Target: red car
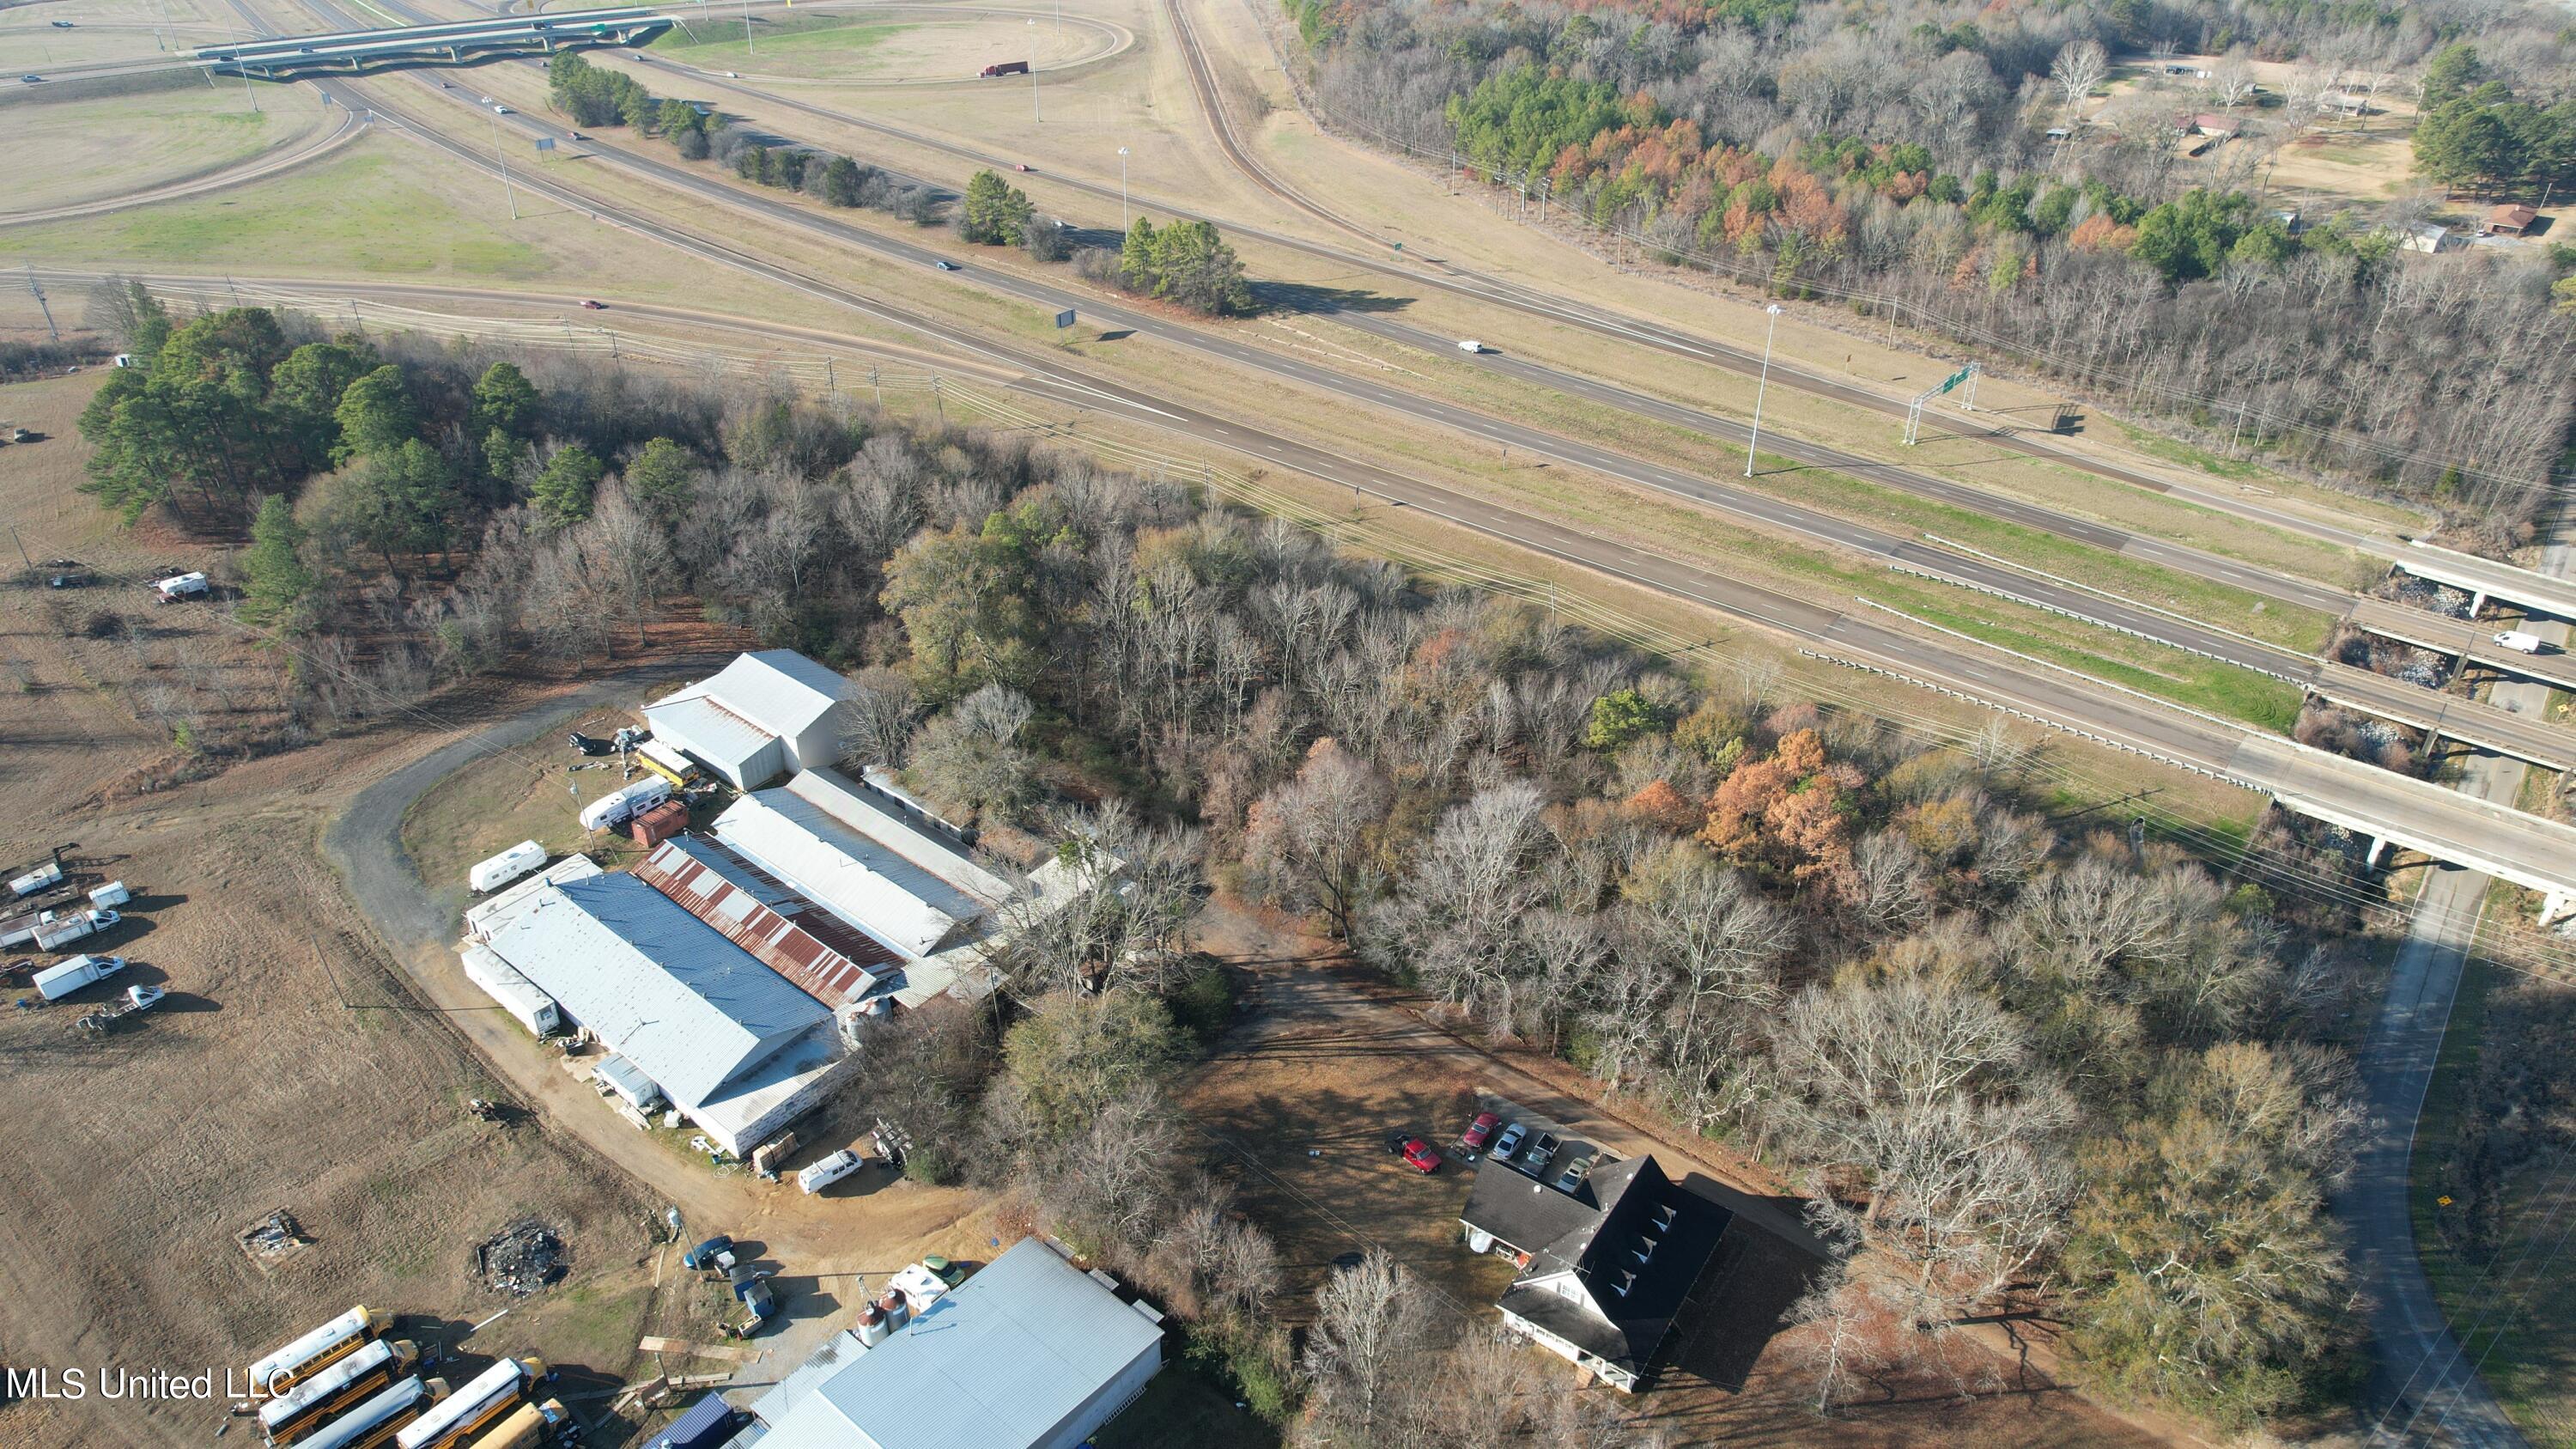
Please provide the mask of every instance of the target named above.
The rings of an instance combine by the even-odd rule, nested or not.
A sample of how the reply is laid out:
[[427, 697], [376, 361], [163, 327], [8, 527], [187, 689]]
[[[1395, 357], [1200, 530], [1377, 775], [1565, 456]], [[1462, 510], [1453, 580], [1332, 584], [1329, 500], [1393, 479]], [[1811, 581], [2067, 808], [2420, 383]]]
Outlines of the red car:
[[1408, 1165], [1425, 1174], [1435, 1173], [1441, 1166], [1443, 1159], [1418, 1137], [1406, 1141], [1400, 1155]]
[[585, 310], [605, 310], [605, 304], [594, 299], [585, 299], [581, 304]]
[[1482, 1152], [1502, 1121], [1495, 1112], [1480, 1112], [1473, 1120], [1460, 1139], [1460, 1144], [1467, 1152]]

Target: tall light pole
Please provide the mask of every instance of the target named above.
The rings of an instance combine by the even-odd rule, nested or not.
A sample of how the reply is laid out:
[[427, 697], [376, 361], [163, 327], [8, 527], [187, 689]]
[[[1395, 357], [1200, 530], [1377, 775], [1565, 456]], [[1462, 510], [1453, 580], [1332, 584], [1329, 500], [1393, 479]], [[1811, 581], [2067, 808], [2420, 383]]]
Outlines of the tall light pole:
[[515, 193], [507, 173], [505, 144], [502, 131], [500, 115], [496, 110], [493, 115], [493, 123], [495, 127], [496, 159], [509, 203], [511, 217], [514, 221], [520, 218], [515, 205]]
[[243, 65], [240, 72], [244, 78], [246, 96], [249, 100], [252, 111], [257, 114], [260, 109], [247, 67]]
[[1129, 147], [1121, 146], [1118, 151], [1121, 167], [1122, 216], [1122, 234], [1130, 228], [1128, 189], [1127, 158], [1129, 154]]
[[754, 44], [751, 19], [748, 8], [748, 0], [744, 0], [742, 14], [745, 31], [747, 55], [756, 55], [756, 45]]
[[1033, 124], [1042, 125], [1042, 118], [1039, 113], [1039, 96], [1037, 84], [1037, 72], [1034, 62], [1034, 31], [1035, 21], [1033, 17], [1026, 22], [1031, 31], [1030, 48], [1033, 57], [1029, 69], [1031, 89]]
[[1758, 444], [1760, 414], [1767, 383], [1767, 371], [1772, 349], [1772, 341], [1776, 336], [1777, 319], [1784, 309], [1777, 302], [1766, 307], [1771, 320], [1766, 335], [1764, 358], [1757, 386], [1757, 397], [1748, 444], [1744, 477], [1754, 477], [1755, 450]]

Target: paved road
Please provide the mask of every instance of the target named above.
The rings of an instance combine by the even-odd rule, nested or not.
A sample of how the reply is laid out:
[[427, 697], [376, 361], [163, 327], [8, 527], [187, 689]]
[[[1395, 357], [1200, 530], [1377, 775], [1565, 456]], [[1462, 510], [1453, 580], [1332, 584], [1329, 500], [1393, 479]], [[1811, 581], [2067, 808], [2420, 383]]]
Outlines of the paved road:
[[[1027, 373], [1027, 391], [1181, 433], [1559, 558], [1773, 628], [1838, 657], [1870, 663], [2127, 747], [2322, 806], [2442, 858], [2511, 862], [2537, 884], [2576, 886], [2576, 830], [2466, 800], [2448, 791], [2104, 690], [2092, 682], [2026, 668], [1989, 653], [1963, 653], [1826, 604], [1747, 585], [1682, 560], [1646, 554], [1550, 519], [1503, 507], [1079, 372], [1051, 354], [1021, 350], [810, 277], [750, 253], [562, 187], [542, 176], [521, 176], [522, 187], [707, 260], [764, 277]], [[927, 267], [933, 254], [618, 148], [595, 145], [592, 153], [689, 196]], [[386, 92], [395, 82], [329, 82], [472, 167], [489, 164], [479, 149], [433, 131]], [[1151, 317], [1022, 279], [998, 278], [989, 285], [1050, 307], [1075, 305], [1143, 330], [1165, 330]], [[1623, 472], [1644, 466], [1515, 427], [1505, 434], [1537, 452], [1592, 458]], [[1213, 336], [1208, 347], [1268, 371], [1305, 366]], [[1484, 434], [1504, 425], [1444, 405], [1424, 404], [1429, 416]], [[570, 140], [564, 129], [521, 113], [506, 120], [525, 133]], [[1308, 381], [1333, 391], [1364, 386], [1317, 369]], [[1676, 489], [1707, 486], [1673, 470], [1659, 470]], [[1758, 497], [1743, 506], [1764, 513], [1793, 506]], [[2018, 575], [1999, 580], [2019, 590], [2028, 583]], [[1972, 575], [1968, 560], [1944, 565]]]
[[[2260, 788], [2444, 859], [2488, 865], [2541, 888], [2576, 887], [2576, 830], [2105, 689], [2096, 683], [1948, 648], [1825, 604], [1747, 585], [1685, 561], [1647, 554], [1547, 518], [1516, 511], [1078, 372], [1050, 355], [994, 343], [952, 325], [908, 312], [532, 175], [523, 187], [700, 257], [762, 276], [1029, 373], [1028, 390], [1183, 433], [1560, 558], [1803, 638], [1831, 655], [1894, 670], [1974, 699]], [[591, 154], [683, 194], [926, 268], [932, 253], [620, 148], [593, 144]], [[1646, 466], [1438, 404], [1397, 398], [1466, 431], [1521, 440], [1535, 453], [1591, 458], [1621, 473]], [[397, 81], [329, 82], [478, 170], [487, 164], [480, 150], [435, 132], [385, 94]], [[993, 277], [987, 284], [1051, 308], [1076, 305], [1142, 330], [1158, 330], [1154, 318], [1027, 280]], [[1365, 385], [1223, 339], [1208, 336], [1206, 346], [1234, 360], [1368, 399]], [[522, 112], [506, 122], [524, 133], [570, 141], [568, 131]], [[459, 94], [414, 77], [425, 98], [468, 104]], [[1757, 498], [1743, 505], [1757, 515], [1792, 505]], [[1658, 470], [1677, 488], [1707, 485], [1670, 470]], [[329, 22], [347, 23], [325, 0], [308, 1]]]
[[[2524, 1443], [2455, 1339], [2420, 1264], [2411, 1211], [2414, 1141], [2421, 1110], [2490, 881], [2477, 872], [2446, 867], [2428, 881], [2359, 1066], [2371, 1125], [2359, 1151], [2352, 1180], [2333, 1207], [2345, 1230], [2358, 1281], [2371, 1292], [2370, 1319], [2376, 1353], [2366, 1398], [2381, 1442], [2428, 1440], [2441, 1433], [2480, 1449], [2509, 1449]], [[2500, 759], [2473, 760], [2462, 788], [2489, 799], [2509, 799], [2522, 783], [2523, 769]], [[2535, 713], [2545, 708], [2550, 691], [2537, 683], [2497, 685], [2493, 695], [2504, 708]], [[2548, 548], [2545, 567], [2556, 576], [2576, 571], [2576, 547], [2561, 542]], [[2545, 622], [2534, 629], [2563, 645], [2568, 626]]]
[[[1692, 501], [1746, 522], [2116, 629], [2282, 679], [2337, 703], [2560, 770], [2576, 765], [2576, 733], [2367, 671], [2336, 665], [1976, 556], [1791, 503], [1771, 494], [1671, 468], [1198, 329], [1178, 326], [1097, 297], [1003, 273], [977, 271], [976, 284], [1056, 310], [1068, 308], [1350, 398], [1492, 440], [1499, 447], [1579, 467]], [[1904, 492], [2341, 617], [2357, 604], [2350, 593], [2202, 550], [2158, 540], [2032, 503], [1774, 432], [1768, 450], [1801, 463], [1836, 469]], [[1498, 372], [1651, 419], [1737, 441], [1749, 437], [1746, 424], [1499, 352], [1479, 356], [1479, 363]], [[942, 254], [779, 205], [781, 218], [912, 265], [933, 266]], [[1334, 319], [1358, 330], [1438, 353], [1455, 353], [1455, 341], [1364, 310], [1337, 310]], [[735, 85], [694, 69], [664, 66], [756, 95], [788, 109], [863, 124], [828, 108]], [[594, 141], [595, 153], [641, 167], [665, 182], [673, 167]]]

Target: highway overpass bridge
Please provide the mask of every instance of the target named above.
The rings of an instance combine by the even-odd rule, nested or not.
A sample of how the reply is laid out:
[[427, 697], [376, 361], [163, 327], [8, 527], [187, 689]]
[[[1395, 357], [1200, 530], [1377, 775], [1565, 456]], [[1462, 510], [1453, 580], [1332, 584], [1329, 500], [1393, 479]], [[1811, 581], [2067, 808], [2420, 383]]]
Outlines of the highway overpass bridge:
[[196, 48], [193, 63], [214, 71], [275, 80], [324, 71], [356, 73], [375, 65], [429, 62], [455, 64], [489, 56], [542, 55], [573, 47], [643, 44], [672, 27], [677, 18], [652, 7], [624, 7], [522, 17], [493, 17], [480, 20], [283, 37]]

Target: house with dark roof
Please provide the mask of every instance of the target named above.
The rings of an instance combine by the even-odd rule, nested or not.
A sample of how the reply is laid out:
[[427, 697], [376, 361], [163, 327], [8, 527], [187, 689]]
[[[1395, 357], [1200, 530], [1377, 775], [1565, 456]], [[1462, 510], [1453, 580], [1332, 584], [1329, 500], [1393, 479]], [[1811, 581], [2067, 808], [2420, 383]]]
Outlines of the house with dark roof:
[[1634, 1392], [1730, 1223], [1732, 1213], [1670, 1181], [1650, 1155], [1600, 1166], [1570, 1193], [1494, 1161], [1480, 1167], [1462, 1218], [1471, 1248], [1512, 1257], [1521, 1271], [1497, 1304], [1506, 1326], [1625, 1392]]

